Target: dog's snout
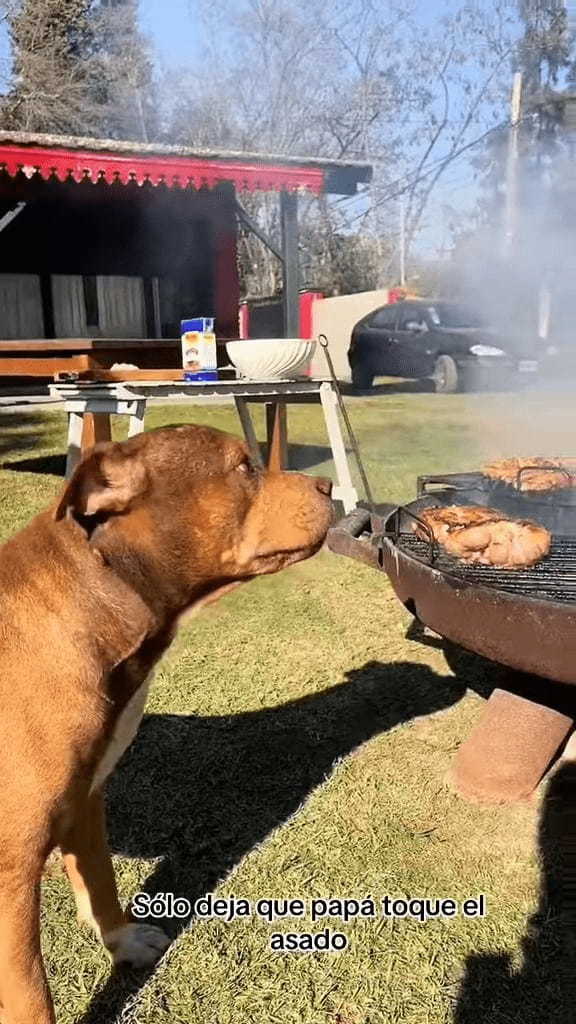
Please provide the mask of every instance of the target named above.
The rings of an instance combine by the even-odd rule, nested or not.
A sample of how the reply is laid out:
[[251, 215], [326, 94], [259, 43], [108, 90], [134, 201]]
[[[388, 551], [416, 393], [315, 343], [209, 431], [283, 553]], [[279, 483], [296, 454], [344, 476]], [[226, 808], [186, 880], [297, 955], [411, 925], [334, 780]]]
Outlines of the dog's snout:
[[332, 482], [329, 478], [323, 477], [318, 477], [315, 481], [317, 489], [323, 494], [329, 497], [331, 496], [333, 486]]

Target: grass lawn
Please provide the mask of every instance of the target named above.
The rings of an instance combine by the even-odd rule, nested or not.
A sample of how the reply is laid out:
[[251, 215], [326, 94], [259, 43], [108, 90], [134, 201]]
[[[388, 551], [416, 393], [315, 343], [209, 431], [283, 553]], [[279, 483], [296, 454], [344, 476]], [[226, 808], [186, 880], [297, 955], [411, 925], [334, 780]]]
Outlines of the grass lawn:
[[[76, 927], [72, 897], [57, 865], [48, 873], [44, 884], [43, 941], [59, 1022], [92, 1024], [316, 1024], [537, 1024], [574, 1018], [561, 1015], [561, 931], [554, 913], [543, 902], [539, 849], [576, 786], [523, 806], [481, 809], [461, 802], [444, 781], [453, 753], [483, 707], [480, 694], [498, 681], [498, 669], [472, 656], [424, 646], [405, 638], [409, 619], [382, 575], [349, 560], [324, 552], [311, 561], [233, 593], [185, 627], [159, 668], [139, 735], [108, 785], [110, 829], [122, 898], [127, 901], [138, 890], [175, 893], [193, 901], [208, 891], [255, 901], [263, 897], [464, 897], [487, 894], [487, 916], [427, 922], [388, 919], [311, 922], [307, 919], [171, 922], [176, 941], [156, 971], [148, 977], [129, 972], [111, 979], [108, 959], [92, 935]], [[413, 495], [417, 473], [474, 468], [485, 455], [574, 452], [576, 411], [568, 398], [505, 395], [445, 396], [408, 394], [350, 401], [350, 409], [378, 500], [403, 500]], [[56, 494], [66, 429], [62, 413], [1, 413], [0, 538], [7, 537]], [[319, 409], [300, 406], [290, 412], [291, 455], [314, 473], [329, 469]], [[343, 953], [275, 953], [268, 948], [273, 931], [315, 932], [327, 927], [346, 934], [349, 945]], [[233, 408], [179, 407], [150, 409], [148, 425], [195, 420], [239, 432]], [[545, 864], [546, 885], [554, 863]]]

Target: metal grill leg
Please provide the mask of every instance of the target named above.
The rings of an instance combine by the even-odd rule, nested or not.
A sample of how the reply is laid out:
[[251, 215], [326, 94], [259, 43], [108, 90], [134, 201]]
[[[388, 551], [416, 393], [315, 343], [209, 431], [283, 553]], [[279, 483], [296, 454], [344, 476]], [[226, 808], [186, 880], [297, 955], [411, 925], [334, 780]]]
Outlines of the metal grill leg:
[[346, 513], [351, 511], [358, 505], [358, 495], [352, 480], [338, 415], [337, 397], [331, 385], [324, 382], [320, 387], [320, 398], [323, 410], [327, 432], [331, 447], [336, 470], [338, 485], [333, 492], [334, 499], [342, 501]]

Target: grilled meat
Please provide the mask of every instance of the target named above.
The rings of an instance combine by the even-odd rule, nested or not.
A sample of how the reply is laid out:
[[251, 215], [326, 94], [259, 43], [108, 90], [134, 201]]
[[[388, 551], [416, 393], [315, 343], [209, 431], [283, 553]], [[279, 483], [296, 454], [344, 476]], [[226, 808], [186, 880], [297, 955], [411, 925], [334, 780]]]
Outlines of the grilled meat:
[[[504, 513], [490, 508], [471, 506], [428, 507], [418, 513], [420, 519], [429, 526], [435, 538], [449, 554], [463, 561], [513, 569], [532, 566], [548, 554], [552, 537], [544, 527], [529, 521], [511, 519]], [[425, 530], [416, 523], [413, 530], [423, 538], [427, 537]]]
[[[447, 535], [451, 530], [478, 525], [491, 521], [507, 519], [507, 515], [499, 510], [482, 506], [454, 506], [438, 506], [427, 508], [418, 513], [419, 518], [425, 522], [432, 529], [435, 539], [441, 542], [443, 537]], [[424, 531], [420, 531], [416, 525], [417, 532], [424, 536]]]
[[490, 478], [504, 483], [521, 491], [532, 492], [543, 492], [568, 488], [576, 486], [576, 459], [568, 458], [516, 457], [506, 459], [496, 460], [483, 466], [483, 473]]

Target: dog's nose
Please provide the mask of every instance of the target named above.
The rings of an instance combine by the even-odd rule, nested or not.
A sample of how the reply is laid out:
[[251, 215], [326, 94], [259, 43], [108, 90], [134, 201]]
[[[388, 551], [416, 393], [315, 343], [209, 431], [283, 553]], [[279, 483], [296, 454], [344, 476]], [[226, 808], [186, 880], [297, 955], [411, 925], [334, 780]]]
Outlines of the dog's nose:
[[329, 497], [331, 496], [333, 486], [332, 481], [328, 478], [322, 477], [318, 477], [315, 481], [317, 489], [323, 494]]

